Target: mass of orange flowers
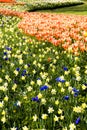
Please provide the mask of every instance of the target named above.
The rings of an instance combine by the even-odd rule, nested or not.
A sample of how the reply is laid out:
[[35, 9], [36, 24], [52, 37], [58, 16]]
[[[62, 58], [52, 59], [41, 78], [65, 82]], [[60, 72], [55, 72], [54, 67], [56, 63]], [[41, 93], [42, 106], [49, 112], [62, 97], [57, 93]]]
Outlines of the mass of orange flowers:
[[8, 3], [12, 3], [16, 1], [14, 0], [0, 0], [0, 2]]
[[77, 53], [79, 50], [83, 52], [86, 51], [87, 51], [87, 16], [74, 15], [56, 14], [45, 13], [35, 12], [19, 12], [8, 10], [0, 10], [0, 14], [11, 15], [17, 16], [23, 19], [21, 21], [18, 25], [19, 29], [22, 29], [24, 32], [25, 33], [31, 36], [33, 36], [37, 38], [39, 40], [41, 40], [49, 42], [56, 46], [60, 46], [59, 45], [65, 49], [66, 50], [70, 50], [74, 53]]

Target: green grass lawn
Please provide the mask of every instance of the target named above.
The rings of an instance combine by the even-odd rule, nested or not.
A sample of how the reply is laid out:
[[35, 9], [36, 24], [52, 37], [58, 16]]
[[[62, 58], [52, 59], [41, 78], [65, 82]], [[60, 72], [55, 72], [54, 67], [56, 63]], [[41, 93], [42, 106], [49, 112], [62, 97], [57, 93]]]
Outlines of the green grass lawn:
[[83, 0], [84, 2], [84, 4], [74, 6], [66, 7], [59, 8], [48, 10], [40, 10], [40, 12], [45, 12], [58, 13], [62, 13], [75, 14], [87, 15], [87, 0]]

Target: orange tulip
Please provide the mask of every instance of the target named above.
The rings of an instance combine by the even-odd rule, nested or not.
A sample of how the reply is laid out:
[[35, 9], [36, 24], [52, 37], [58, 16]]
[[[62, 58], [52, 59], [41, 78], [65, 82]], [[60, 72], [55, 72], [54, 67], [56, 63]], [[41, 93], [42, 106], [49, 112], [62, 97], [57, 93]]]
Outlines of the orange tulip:
[[0, 0], [0, 2], [9, 3], [17, 2], [14, 0]]

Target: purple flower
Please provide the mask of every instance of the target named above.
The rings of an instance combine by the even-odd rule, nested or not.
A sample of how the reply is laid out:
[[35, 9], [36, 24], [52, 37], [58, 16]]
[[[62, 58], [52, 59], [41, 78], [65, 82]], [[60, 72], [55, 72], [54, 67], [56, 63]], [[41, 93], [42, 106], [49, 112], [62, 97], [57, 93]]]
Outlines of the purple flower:
[[87, 86], [87, 83], [84, 83], [85, 86]]
[[68, 68], [67, 67], [63, 67], [63, 69], [64, 71], [68, 71]]
[[26, 70], [23, 70], [23, 73], [26, 73]]
[[7, 47], [6, 46], [6, 50], [11, 51], [12, 49], [13, 48]]
[[78, 117], [75, 122], [75, 124], [79, 124], [80, 120], [81, 122], [80, 117]]
[[77, 97], [78, 95], [78, 93], [74, 93], [74, 97]]
[[65, 101], [66, 100], [69, 100], [69, 96], [64, 96]]
[[18, 81], [15, 79], [13, 79], [13, 82], [16, 84], [18, 84]]
[[5, 59], [7, 62], [8, 58], [8, 57], [6, 57]]
[[79, 92], [80, 91], [75, 88], [72, 89], [74, 93], [74, 97], [77, 97], [79, 93]]
[[16, 126], [16, 130], [19, 130], [18, 126], [17, 128]]
[[79, 89], [78, 91], [76, 88], [71, 89], [74, 91], [72, 92], [79, 93]]
[[7, 52], [4, 52], [4, 55], [7, 55]]
[[23, 70], [22, 75], [23, 76], [27, 75], [26, 74], [26, 70]]
[[34, 101], [38, 102], [39, 100], [40, 99], [36, 96], [37, 97], [33, 97], [32, 100], [33, 101]]
[[16, 68], [17, 71], [20, 71], [20, 68]]
[[61, 83], [65, 82], [65, 80], [59, 77], [58, 76], [55, 80], [58, 82], [63, 82]]
[[41, 87], [40, 88], [41, 91], [48, 89], [48, 86], [45, 85]]
[[17, 103], [13, 103], [15, 104], [13, 105], [17, 107]]
[[29, 68], [30, 66], [30, 64], [26, 64], [28, 65]]

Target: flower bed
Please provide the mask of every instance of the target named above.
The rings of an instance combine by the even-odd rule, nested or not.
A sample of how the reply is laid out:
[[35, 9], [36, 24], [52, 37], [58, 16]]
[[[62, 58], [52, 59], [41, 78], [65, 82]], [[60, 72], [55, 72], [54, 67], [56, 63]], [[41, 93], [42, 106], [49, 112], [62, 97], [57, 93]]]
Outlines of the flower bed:
[[81, 16], [71, 15], [67, 15], [59, 14], [61, 15], [56, 14], [42, 13], [27, 13], [24, 18], [18, 25], [18, 27], [24, 31], [28, 35], [36, 37], [36, 39], [46, 41], [51, 43], [56, 46], [61, 46], [65, 49], [70, 49], [72, 52], [77, 53], [79, 50], [82, 51], [82, 52], [87, 50], [87, 37], [84, 35], [87, 35], [87, 16]]
[[[38, 13], [18, 12], [17, 11], [5, 10], [0, 9], [0, 14], [11, 15], [11, 16], [4, 16], [0, 15], [0, 129], [3, 130], [44, 130], [42, 129], [49, 130], [77, 130], [81, 129], [82, 130], [86, 130], [87, 126], [87, 92], [86, 94], [87, 88], [87, 16], [64, 15]], [[39, 40], [37, 41], [35, 40], [35, 36]], [[23, 32], [24, 31], [28, 36], [22, 33]], [[19, 18], [23, 19], [21, 22]], [[74, 52], [77, 55], [73, 55]], [[17, 18], [12, 16], [17, 16]], [[18, 22], [19, 23], [18, 27], [17, 26]], [[31, 39], [29, 36], [32, 36]], [[20, 31], [22, 29], [21, 33]]]
[[5, 129], [17, 130], [17, 129], [21, 130], [40, 129], [46, 129], [75, 130], [73, 129], [79, 130], [79, 128], [86, 130], [87, 126], [86, 122], [87, 114], [86, 116], [87, 108], [87, 102], [86, 98], [87, 96], [86, 92], [87, 88], [87, 57], [85, 52], [80, 54], [79, 56], [72, 55], [72, 53], [66, 52], [62, 48], [53, 46], [52, 44], [42, 42], [42, 43], [36, 41], [27, 37], [20, 33], [17, 27], [17, 24], [20, 20], [12, 16], [4, 17], [0, 16], [0, 55], [0, 99], [0, 126], [2, 130]]
[[52, 1], [48, 0], [49, 1], [42, 0], [38, 1], [40, 0], [31, 0], [27, 1], [29, 0], [23, 0], [25, 1], [21, 0], [17, 1], [13, 0], [14, 1], [9, 0], [5, 1], [6, 0], [1, 0], [0, 7], [3, 6], [3, 8], [7, 9], [18, 10], [20, 11], [21, 8], [21, 11], [26, 10], [31, 11], [39, 9], [46, 9], [51, 8], [49, 9], [59, 7], [64, 6], [62, 7], [67, 6], [79, 4], [83, 4], [83, 2], [79, 0], [50, 0]]
[[[60, 46], [66, 50], [73, 52], [75, 54], [79, 54], [79, 51], [83, 51], [81, 52], [87, 51], [87, 20], [87, 16], [68, 15], [62, 15], [64, 14], [57, 15], [59, 14], [39, 13], [33, 13], [23, 12], [21, 13], [16, 11], [6, 10], [0, 9], [1, 14], [10, 15], [18, 16], [19, 17], [24, 19], [18, 24], [18, 27], [23, 30], [24, 33], [31, 36], [36, 37], [37, 40], [41, 40], [44, 41], [49, 42], [56, 46]], [[61, 22], [60, 20], [61, 18]]]
[[27, 0], [27, 2], [28, 10], [31, 11], [41, 9], [39, 10], [46, 9], [50, 9], [55, 8], [68, 6], [73, 5], [81, 4], [84, 3], [80, 0], [32, 0], [28, 2]]

